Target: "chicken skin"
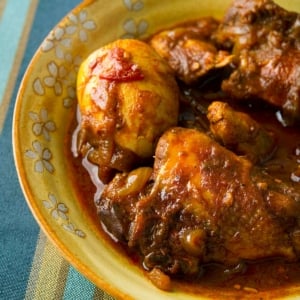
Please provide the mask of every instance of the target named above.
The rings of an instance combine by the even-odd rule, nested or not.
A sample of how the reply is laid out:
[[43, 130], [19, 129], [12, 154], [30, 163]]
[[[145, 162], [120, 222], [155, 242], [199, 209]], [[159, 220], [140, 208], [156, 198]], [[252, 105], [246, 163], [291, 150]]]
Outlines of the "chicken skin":
[[260, 98], [281, 109], [283, 124], [288, 125], [300, 118], [300, 15], [294, 12], [289, 12], [280, 7], [270, 0], [252, 0], [248, 1], [240, 0], [235, 0], [232, 5], [228, 10], [220, 27], [216, 34], [216, 40], [221, 45], [226, 45], [229, 49], [233, 49], [234, 61], [235, 66], [233, 72], [229, 78], [223, 82], [223, 90], [233, 97], [239, 99]]
[[102, 223], [117, 239], [138, 250], [141, 254], [144, 267], [149, 270], [158, 269], [169, 275], [185, 274], [190, 275], [199, 273], [203, 264], [217, 262], [229, 266], [233, 266], [241, 262], [273, 257], [281, 257], [289, 261], [295, 261], [299, 255], [299, 222], [300, 202], [299, 191], [285, 183], [280, 183], [274, 178], [266, 174], [248, 160], [238, 156], [220, 145], [205, 134], [194, 129], [176, 128], [169, 129], [160, 139], [156, 148], [154, 168], [138, 169], [128, 174], [118, 174], [104, 190], [102, 196], [96, 203], [97, 209]]
[[230, 107], [230, 106], [227, 102], [214, 101], [209, 106], [207, 115], [210, 125], [210, 130], [217, 141], [218, 141], [227, 148], [240, 155], [243, 155], [254, 163], [261, 163], [271, 158], [271, 157], [275, 150], [277, 145], [276, 137], [274, 133], [266, 129], [245, 113], [237, 111]]
[[153, 156], [156, 142], [161, 134], [168, 128], [177, 124], [179, 104], [179, 90], [172, 71], [164, 60], [146, 43], [136, 40], [118, 40], [93, 52], [82, 64], [78, 73], [77, 92], [79, 106], [81, 117], [80, 124], [81, 128], [78, 140], [79, 153], [83, 155], [87, 154], [90, 161], [98, 165], [101, 172], [100, 177], [104, 182], [108, 182], [110, 172], [115, 169], [119, 171], [126, 171], [141, 159], [145, 159]]

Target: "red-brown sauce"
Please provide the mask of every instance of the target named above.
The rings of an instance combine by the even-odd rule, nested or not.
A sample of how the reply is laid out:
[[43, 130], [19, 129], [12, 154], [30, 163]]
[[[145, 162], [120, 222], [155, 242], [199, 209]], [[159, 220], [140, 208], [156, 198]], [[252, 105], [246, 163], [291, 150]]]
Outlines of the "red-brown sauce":
[[[199, 277], [192, 280], [184, 278], [178, 278], [173, 281], [173, 287], [193, 294], [199, 294], [217, 299], [219, 297], [231, 299], [249, 298], [250, 299], [271, 299], [289, 294], [289, 287], [300, 286], [300, 262], [294, 263], [287, 263], [278, 259], [273, 259], [264, 261], [239, 265], [234, 269], [229, 270], [220, 265], [214, 264], [207, 265], [203, 267], [203, 272]], [[284, 128], [278, 120], [278, 113], [273, 109], [267, 106], [262, 107], [252, 103], [236, 106], [240, 111], [244, 111], [248, 113], [256, 120], [269, 129], [273, 130], [278, 138], [278, 148], [273, 159], [264, 165], [268, 172], [280, 179], [293, 181], [295, 184], [299, 184], [299, 175], [295, 171], [300, 161], [300, 134], [297, 126], [288, 128]], [[68, 159], [70, 176], [79, 201], [82, 208], [90, 217], [94, 223], [98, 226], [99, 232], [103, 237], [111, 246], [116, 248], [134, 264], [139, 264], [139, 259], [137, 254], [130, 252], [127, 248], [112, 240], [108, 236], [101, 227], [94, 205], [94, 197], [97, 190], [89, 175], [94, 172], [81, 158], [74, 158], [71, 150], [72, 136], [77, 125], [75, 114], [74, 119], [66, 140], [66, 154]], [[186, 126], [189, 122], [195, 124], [199, 123], [199, 127], [205, 126], [205, 118], [202, 118], [202, 111], [213, 98], [220, 99], [220, 95], [212, 94], [207, 98], [200, 94], [197, 87], [192, 88], [182, 88], [183, 95], [188, 96], [188, 102], [193, 103], [190, 107], [188, 104], [189, 113], [186, 113], [186, 107], [181, 123]], [[194, 112], [201, 117], [199, 121], [194, 119]], [[200, 104], [194, 105], [195, 102], [199, 103], [199, 98], [201, 98]], [[98, 183], [98, 188], [101, 189], [101, 183]]]

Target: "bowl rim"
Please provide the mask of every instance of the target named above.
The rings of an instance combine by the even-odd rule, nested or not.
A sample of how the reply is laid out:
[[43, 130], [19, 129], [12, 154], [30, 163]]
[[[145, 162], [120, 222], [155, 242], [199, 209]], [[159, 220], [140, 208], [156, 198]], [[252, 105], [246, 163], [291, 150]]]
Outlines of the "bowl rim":
[[[83, 262], [84, 261], [73, 257], [72, 253], [54, 232], [36, 204], [35, 196], [32, 193], [27, 178], [27, 174], [22, 161], [22, 157], [20, 149], [21, 142], [20, 141], [20, 136], [21, 130], [18, 125], [20, 116], [22, 101], [26, 84], [33, 65], [41, 52], [40, 46], [35, 52], [28, 65], [24, 73], [19, 86], [13, 111], [12, 126], [12, 143], [14, 164], [17, 174], [18, 179], [23, 195], [32, 215], [43, 232], [46, 236], [56, 248], [65, 260], [88, 279], [97, 287], [103, 290], [117, 299], [134, 299], [121, 291], [116, 287], [112, 285], [89, 269]], [[96, 0], [84, 0], [66, 14], [61, 20], [57, 22], [51, 30], [55, 28], [66, 20], [68, 14], [77, 12], [82, 10], [94, 2]], [[46, 36], [42, 42], [46, 40]]]

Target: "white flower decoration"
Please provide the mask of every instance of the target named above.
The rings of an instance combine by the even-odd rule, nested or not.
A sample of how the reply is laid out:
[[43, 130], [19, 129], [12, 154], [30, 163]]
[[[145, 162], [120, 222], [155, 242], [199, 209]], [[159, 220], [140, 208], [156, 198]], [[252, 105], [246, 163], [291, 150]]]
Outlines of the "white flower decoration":
[[132, 19], [129, 19], [124, 22], [123, 27], [126, 33], [121, 37], [124, 38], [139, 38], [144, 34], [145, 34], [148, 28], [148, 23], [144, 20], [142, 20], [137, 23]]
[[40, 96], [44, 95], [45, 94], [45, 90], [40, 78], [36, 78], [33, 83], [33, 89], [36, 94]]
[[52, 159], [52, 155], [51, 151], [47, 148], [43, 148], [40, 142], [36, 140], [31, 144], [33, 149], [27, 150], [25, 152], [25, 156], [28, 156], [27, 157], [35, 160], [34, 165], [34, 171], [39, 173], [43, 173], [45, 169], [47, 172], [52, 173], [54, 172], [54, 168], [50, 161]]
[[76, 98], [76, 91], [75, 87], [71, 86], [70, 85], [67, 89], [67, 98], [66, 96], [63, 100], [63, 105], [65, 108], [69, 108], [73, 105]]
[[[63, 107], [67, 108], [71, 107], [74, 102], [76, 98], [76, 93], [75, 89], [76, 83], [76, 79], [78, 71], [82, 58], [79, 56], [72, 57], [72, 54], [66, 54], [65, 58], [67, 62], [66, 68], [64, 65], [59, 65], [54, 61], [50, 61], [47, 66], [48, 71], [49, 75], [44, 77], [43, 79], [38, 78], [34, 79], [33, 88], [36, 94], [40, 95], [44, 95], [46, 86], [53, 89], [56, 96], [61, 96], [65, 90], [67, 94], [63, 99]], [[67, 70], [67, 66], [72, 66], [71, 70]]]
[[64, 80], [67, 75], [67, 71], [63, 65], [57, 66], [57, 64], [53, 61], [47, 65], [48, 71], [50, 76], [45, 77], [43, 81], [46, 86], [54, 89], [55, 94], [58, 96], [62, 94], [63, 88], [63, 84]]
[[51, 215], [54, 219], [58, 220], [60, 218], [64, 220], [68, 220], [68, 215], [67, 217], [68, 209], [64, 203], [58, 203], [56, 198], [54, 194], [50, 193], [49, 193], [48, 197], [49, 201], [47, 200], [43, 200], [43, 204], [47, 209], [51, 210]]
[[72, 43], [71, 38], [67, 37], [67, 38], [64, 37], [65, 33], [65, 29], [60, 27], [57, 27], [51, 31], [49, 35], [42, 44], [41, 47], [42, 51], [47, 52], [53, 49], [55, 49], [55, 53], [57, 58], [62, 59], [64, 58], [64, 48], [70, 48]]
[[69, 211], [68, 207], [63, 203], [62, 202], [58, 202], [54, 194], [50, 193], [48, 195], [48, 200], [43, 200], [42, 202], [45, 208], [46, 208], [50, 211], [50, 215], [57, 221], [61, 221], [62, 224], [61, 224], [64, 229], [75, 234], [76, 235], [82, 238], [84, 238], [86, 235], [83, 231], [77, 228], [74, 224], [70, 222], [69, 217], [68, 215]]
[[139, 11], [143, 9], [144, 8], [144, 4], [143, 1], [139, 0], [137, 1], [127, 0], [123, 0], [124, 4], [128, 10], [133, 11]]
[[75, 234], [76, 235], [82, 238], [84, 238], [86, 235], [83, 231], [77, 228], [76, 227], [73, 223], [70, 222], [66, 224], [62, 224], [63, 228], [68, 231]]
[[88, 34], [87, 32], [95, 29], [96, 27], [96, 23], [92, 20], [88, 20], [87, 17], [87, 13], [85, 10], [81, 10], [78, 15], [72, 14], [74, 13], [69, 14], [68, 18], [72, 23], [73, 24], [66, 27], [66, 31], [70, 34], [74, 34], [77, 30], [79, 38], [81, 42], [87, 42], [88, 38]]
[[73, 57], [70, 53], [68, 53], [65, 55], [65, 59], [69, 65], [71, 65], [74, 67], [74, 71], [77, 73], [79, 69], [80, 65], [82, 61], [82, 57], [78, 55]]
[[75, 90], [76, 83], [76, 79], [79, 67], [83, 59], [79, 56], [72, 57], [72, 56], [73, 55], [69, 54], [65, 56], [65, 57], [68, 64], [73, 66], [73, 70], [68, 74], [67, 78], [68, 84], [67, 91], [67, 95], [63, 100], [63, 106], [66, 108], [70, 108], [73, 104], [76, 98], [76, 88]]
[[34, 122], [32, 128], [33, 133], [37, 136], [44, 135], [42, 136], [46, 139], [44, 140], [50, 141], [50, 132], [54, 132], [56, 130], [56, 126], [54, 122], [53, 121], [48, 119], [48, 113], [46, 109], [42, 108], [39, 113], [40, 114], [33, 112], [29, 112], [29, 116]]

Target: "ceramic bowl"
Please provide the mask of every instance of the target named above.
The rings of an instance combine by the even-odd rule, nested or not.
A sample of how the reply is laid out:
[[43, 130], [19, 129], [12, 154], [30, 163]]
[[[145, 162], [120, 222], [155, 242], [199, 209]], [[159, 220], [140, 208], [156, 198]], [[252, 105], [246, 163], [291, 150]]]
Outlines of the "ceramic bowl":
[[[76, 102], [75, 85], [77, 72], [80, 62], [94, 50], [118, 38], [144, 38], [161, 29], [180, 22], [205, 16], [221, 17], [231, 1], [225, 0], [204, 1], [200, 0], [122, 0], [105, 0], [91, 1], [84, 2], [66, 16], [49, 34], [42, 43], [30, 64], [22, 82], [18, 95], [15, 110], [13, 132], [14, 154], [20, 182], [31, 211], [46, 234], [61, 251], [65, 258], [78, 270], [98, 286], [119, 299], [165, 300], [170, 299], [196, 299], [232, 297], [238, 296], [223, 291], [209, 290], [201, 295], [194, 295], [177, 288], [170, 292], [164, 292], [155, 287], [144, 275], [142, 270], [113, 248], [97, 229], [97, 225], [80, 204], [73, 184], [68, 175], [69, 164], [65, 151], [65, 138], [76, 111]], [[294, 10], [299, 10], [299, 0], [282, 0], [281, 5]], [[300, 291], [296, 288], [285, 293], [291, 295]]]

